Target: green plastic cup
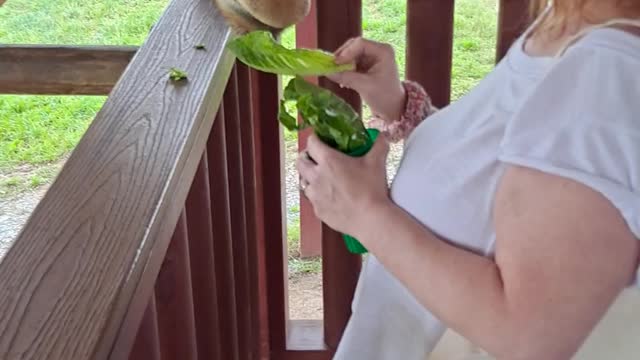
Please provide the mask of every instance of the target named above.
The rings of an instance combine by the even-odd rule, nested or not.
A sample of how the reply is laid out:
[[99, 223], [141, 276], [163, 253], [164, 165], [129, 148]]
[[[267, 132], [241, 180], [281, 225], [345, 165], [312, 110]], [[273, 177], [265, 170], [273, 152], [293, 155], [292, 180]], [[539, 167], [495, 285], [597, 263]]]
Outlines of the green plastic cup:
[[[361, 147], [356, 149], [348, 154], [349, 156], [358, 157], [363, 156], [368, 153], [373, 146], [377, 138], [378, 138], [379, 132], [377, 129], [366, 129], [369, 135], [370, 141], [365, 145]], [[355, 254], [364, 254], [368, 252], [368, 251], [358, 240], [347, 234], [343, 234], [343, 239], [349, 252]]]

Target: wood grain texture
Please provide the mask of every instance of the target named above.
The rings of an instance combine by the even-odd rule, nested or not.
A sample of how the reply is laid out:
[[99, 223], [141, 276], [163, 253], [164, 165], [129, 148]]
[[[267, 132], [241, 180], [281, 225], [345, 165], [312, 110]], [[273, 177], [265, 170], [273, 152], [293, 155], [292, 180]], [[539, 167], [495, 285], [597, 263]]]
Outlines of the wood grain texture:
[[407, 35], [406, 58], [406, 69], [407, 79], [420, 83], [428, 92], [435, 106], [443, 107], [449, 104], [451, 96], [451, 80], [453, 36], [454, 0], [407, 0]]
[[[13, 246], [0, 264], [0, 359], [122, 359], [128, 357], [168, 245], [202, 154], [234, 60], [224, 50], [230, 31], [209, 0], [174, 0], [134, 58], [48, 192], [37, 207]], [[186, 84], [174, 84], [168, 81], [168, 69], [175, 66], [184, 69], [190, 76]], [[194, 51], [193, 44], [204, 43], [209, 51]]]
[[[337, 347], [345, 327], [351, 314], [351, 304], [361, 265], [361, 257], [348, 252], [341, 235], [323, 224], [322, 231], [324, 326], [325, 341], [329, 349], [334, 351]], [[318, 22], [318, 44], [321, 48], [331, 51], [335, 50], [351, 37], [360, 36], [362, 29], [361, 21], [362, 11], [362, 5], [360, 0], [352, 0], [347, 2], [340, 0], [325, 0], [317, 2]], [[320, 84], [343, 97], [361, 114], [361, 104], [359, 96], [353, 91], [341, 88], [334, 83], [322, 78]]]
[[137, 47], [99, 46], [35, 46], [13, 45], [0, 45], [0, 94], [38, 94], [67, 95], [71, 94], [82, 95], [107, 95], [115, 85], [137, 51]]
[[496, 61], [500, 61], [505, 56], [512, 44], [526, 29], [530, 22], [531, 18], [529, 15], [529, 6], [530, 0], [501, 0], [499, 10], [498, 32], [496, 54]]

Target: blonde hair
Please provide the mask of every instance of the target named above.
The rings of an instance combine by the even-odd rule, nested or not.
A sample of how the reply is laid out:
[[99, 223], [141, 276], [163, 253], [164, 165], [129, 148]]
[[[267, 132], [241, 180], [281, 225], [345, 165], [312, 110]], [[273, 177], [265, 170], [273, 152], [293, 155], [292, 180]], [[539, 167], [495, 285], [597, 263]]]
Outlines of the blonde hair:
[[[531, 0], [530, 5], [531, 13], [533, 17], [537, 17], [551, 4], [553, 7], [553, 12], [541, 24], [540, 30], [551, 34], [563, 31], [571, 14], [579, 13], [587, 22], [597, 22], [590, 9], [590, 5], [603, 0]], [[636, 18], [640, 18], [640, 0], [610, 0], [615, 2], [620, 14], [624, 14], [625, 17]]]

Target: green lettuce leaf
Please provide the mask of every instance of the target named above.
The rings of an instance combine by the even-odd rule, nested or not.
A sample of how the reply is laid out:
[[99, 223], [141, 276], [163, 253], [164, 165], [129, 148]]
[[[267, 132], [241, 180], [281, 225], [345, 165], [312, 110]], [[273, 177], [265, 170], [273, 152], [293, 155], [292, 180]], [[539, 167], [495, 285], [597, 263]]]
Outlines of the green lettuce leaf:
[[293, 76], [319, 76], [355, 69], [352, 64], [341, 65], [335, 64], [333, 55], [320, 50], [300, 49], [288, 49], [276, 42], [271, 33], [267, 31], [254, 31], [238, 37], [232, 40], [227, 44], [227, 48], [241, 61], [251, 67], [265, 72]]
[[[351, 106], [341, 98], [330, 91], [312, 84], [299, 77], [295, 77], [287, 85], [284, 91], [284, 95], [280, 105], [279, 121], [290, 130], [298, 130], [307, 127], [312, 127], [317, 136], [328, 145], [345, 153], [350, 153], [370, 144], [369, 135], [360, 117]], [[287, 102], [294, 102], [303, 122], [299, 125], [296, 118], [288, 113], [285, 106]]]

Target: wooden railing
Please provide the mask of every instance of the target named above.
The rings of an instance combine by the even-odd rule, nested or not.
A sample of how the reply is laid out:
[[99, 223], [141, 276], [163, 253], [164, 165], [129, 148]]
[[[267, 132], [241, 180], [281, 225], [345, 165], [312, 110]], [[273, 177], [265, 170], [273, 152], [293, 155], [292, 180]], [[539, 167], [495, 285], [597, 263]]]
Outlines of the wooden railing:
[[[360, 257], [348, 254], [338, 234], [325, 226], [318, 226], [322, 237], [324, 321], [288, 320], [282, 136], [276, 118], [280, 85], [277, 77], [239, 66], [224, 49], [231, 32], [209, 0], [173, 0], [140, 49], [109, 47], [94, 48], [13, 46], [0, 48], [0, 93], [39, 94], [110, 94], [102, 108], [0, 265], [0, 359], [329, 359], [336, 348], [350, 314], [350, 304], [361, 263]], [[408, 0], [408, 77], [421, 82], [441, 107], [449, 102], [453, 16], [453, 0]], [[305, 23], [312, 43], [332, 51], [348, 38], [361, 33], [361, 1], [319, 0]], [[525, 24], [525, 0], [502, 0], [499, 57]], [[361, 107], [356, 94], [321, 79], [322, 84], [346, 98], [357, 110]], [[173, 66], [187, 71], [188, 81], [175, 83], [168, 80], [168, 72]], [[46, 66], [53, 64], [59, 71], [53, 75]], [[206, 51], [193, 49], [199, 43], [205, 44]]]

